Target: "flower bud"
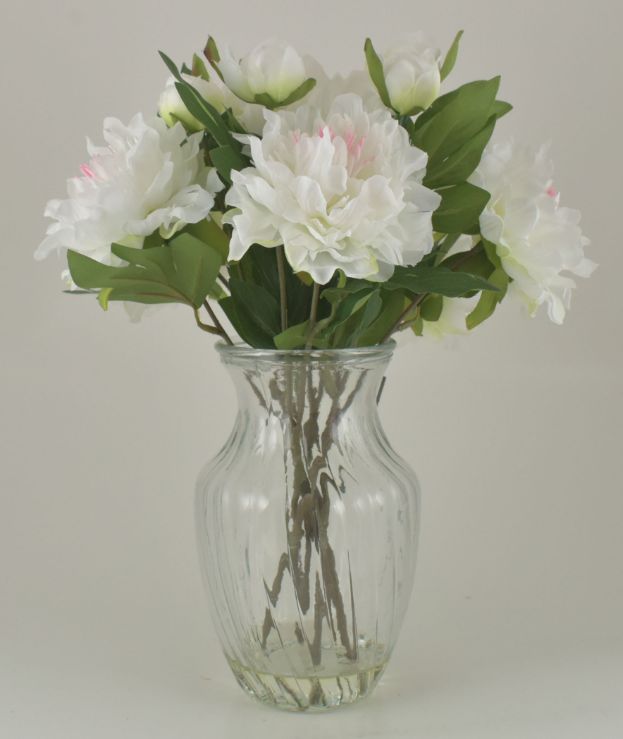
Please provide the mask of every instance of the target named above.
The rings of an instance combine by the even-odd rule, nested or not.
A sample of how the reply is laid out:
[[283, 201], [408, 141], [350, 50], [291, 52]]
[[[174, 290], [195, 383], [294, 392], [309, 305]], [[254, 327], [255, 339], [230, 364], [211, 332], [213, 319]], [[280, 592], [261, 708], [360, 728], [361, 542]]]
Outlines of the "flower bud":
[[[189, 112], [180, 97], [175, 85], [175, 79], [171, 76], [167, 81], [166, 86], [160, 96], [158, 104], [158, 112], [169, 128], [173, 126], [179, 120], [189, 132], [194, 132], [205, 129], [203, 125]], [[197, 92], [219, 112], [223, 112], [226, 108], [225, 99], [227, 91], [219, 80], [213, 79], [209, 81], [202, 78], [189, 75], [183, 75], [184, 79], [197, 90]]]
[[382, 55], [383, 68], [386, 86], [392, 108], [402, 115], [411, 115], [430, 106], [439, 95], [441, 82], [440, 66], [441, 62], [441, 53], [428, 42], [422, 33], [410, 35], [403, 43], [392, 48]]
[[248, 102], [261, 102], [256, 96], [268, 96], [275, 105], [281, 104], [306, 82], [306, 72], [304, 62], [294, 48], [284, 42], [276, 40], [268, 40], [259, 45], [239, 61], [235, 59], [230, 50], [226, 48], [219, 52], [220, 58], [215, 64], [225, 83], [237, 96]]

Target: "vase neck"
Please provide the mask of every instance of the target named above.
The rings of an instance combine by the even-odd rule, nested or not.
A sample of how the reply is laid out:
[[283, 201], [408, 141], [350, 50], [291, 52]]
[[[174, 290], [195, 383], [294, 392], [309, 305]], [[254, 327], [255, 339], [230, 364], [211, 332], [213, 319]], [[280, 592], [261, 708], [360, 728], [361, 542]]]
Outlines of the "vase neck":
[[240, 412], [250, 420], [254, 417], [259, 419], [271, 416], [286, 419], [295, 424], [315, 424], [324, 428], [339, 420], [372, 414], [376, 415], [376, 400], [381, 382], [392, 354], [393, 344], [388, 347], [372, 347], [368, 349], [298, 352], [276, 352], [257, 350], [221, 350], [222, 358], [232, 376], [237, 392]]

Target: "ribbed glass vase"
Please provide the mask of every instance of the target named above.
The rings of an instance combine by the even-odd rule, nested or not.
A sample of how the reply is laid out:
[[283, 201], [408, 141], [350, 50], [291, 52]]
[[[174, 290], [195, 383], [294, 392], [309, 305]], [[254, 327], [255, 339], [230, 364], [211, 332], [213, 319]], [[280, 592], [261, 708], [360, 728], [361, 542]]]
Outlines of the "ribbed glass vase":
[[239, 346], [219, 348], [235, 384], [239, 406], [233, 430], [224, 448], [201, 473], [197, 488], [196, 513], [201, 565], [215, 622], [225, 655], [241, 687], [266, 704], [292, 710], [325, 709], [351, 703], [368, 695], [376, 685], [392, 653], [412, 588], [419, 517], [419, 488], [413, 472], [391, 448], [382, 429], [377, 411], [377, 397], [393, 348], [393, 344], [362, 349], [295, 351], [260, 350]]

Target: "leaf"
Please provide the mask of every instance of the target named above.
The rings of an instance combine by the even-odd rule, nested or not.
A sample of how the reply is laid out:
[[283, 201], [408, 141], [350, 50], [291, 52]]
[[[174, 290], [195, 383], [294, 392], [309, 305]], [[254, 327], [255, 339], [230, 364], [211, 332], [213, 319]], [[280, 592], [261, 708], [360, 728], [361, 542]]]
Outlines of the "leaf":
[[432, 220], [434, 230], [444, 233], [451, 234], [459, 233], [466, 234], [474, 234], [479, 232], [479, 217], [490, 199], [490, 193], [466, 181], [447, 188], [441, 191], [442, 201], [437, 210], [433, 213]]
[[214, 286], [223, 262], [219, 251], [211, 247], [190, 234], [181, 234], [172, 240], [169, 247], [171, 251], [175, 268], [174, 284], [189, 300], [195, 308], [199, 308]]
[[367, 65], [370, 77], [377, 90], [382, 101], [387, 107], [392, 107], [386, 84], [382, 61], [374, 49], [371, 39], [367, 38], [365, 42], [364, 49]]
[[483, 151], [491, 137], [497, 120], [496, 116], [492, 115], [485, 126], [443, 162], [433, 169], [428, 171], [423, 183], [429, 188], [434, 189], [463, 182], [473, 173], [481, 160]]
[[506, 294], [509, 282], [509, 276], [500, 268], [496, 268], [487, 279], [498, 288], [498, 292], [483, 292], [476, 306], [466, 318], [466, 327], [471, 330], [491, 316], [498, 304], [502, 301]]
[[459, 30], [454, 39], [447, 53], [440, 70], [440, 75], [442, 82], [450, 74], [455, 65], [457, 59], [459, 48], [461, 38], [464, 32], [463, 30]]
[[[183, 80], [175, 83], [175, 87], [182, 101], [189, 112], [205, 127], [220, 146], [230, 146], [235, 150], [240, 151], [240, 147], [231, 134], [217, 110], [199, 94], [196, 89]], [[243, 167], [245, 163], [244, 157], [239, 153], [239, 168]]]
[[305, 347], [308, 338], [309, 330], [309, 322], [308, 320], [301, 323], [291, 326], [287, 329], [274, 337], [274, 343], [277, 349], [284, 350], [300, 349]]
[[436, 294], [430, 296], [423, 300], [419, 308], [419, 314], [423, 320], [430, 321], [437, 321], [441, 314], [443, 307], [443, 296]]
[[231, 170], [239, 170], [249, 165], [248, 160], [238, 151], [234, 150], [231, 145], [226, 145], [215, 148], [209, 150], [210, 159], [223, 179], [227, 184], [231, 183]]
[[282, 107], [288, 106], [304, 98], [316, 85], [316, 80], [312, 78], [308, 78], [284, 99], [280, 101], [276, 100], [267, 93], [256, 94], [254, 102], [273, 110]]
[[272, 294], [263, 287], [252, 282], [248, 282], [232, 277], [229, 282], [231, 297], [238, 308], [242, 307], [247, 315], [260, 330], [268, 334], [271, 338], [281, 332], [280, 311], [279, 304]]
[[449, 297], [458, 297], [474, 290], [498, 290], [495, 286], [480, 276], [465, 272], [452, 270], [442, 266], [430, 268], [421, 268], [415, 267], [398, 267], [391, 278], [384, 285], [385, 289], [404, 290], [411, 294], [417, 294], [432, 293]]
[[378, 316], [360, 336], [358, 346], [370, 346], [382, 342], [396, 324], [405, 308], [405, 297], [398, 291], [386, 290], [382, 290], [381, 295], [383, 303], [382, 308]]
[[189, 224], [184, 228], [184, 232], [189, 233], [219, 252], [223, 264], [227, 261], [229, 253], [229, 243], [230, 239], [220, 226], [212, 219], [205, 219], [194, 224]]
[[514, 108], [511, 104], [500, 100], [496, 100], [492, 108], [492, 113], [495, 114], [498, 119], [510, 112]]
[[274, 348], [274, 343], [271, 334], [261, 329], [249, 314], [244, 305], [237, 303], [230, 295], [219, 301], [219, 305], [223, 310], [232, 325], [242, 340], [253, 347], [260, 348]]
[[415, 121], [412, 136], [412, 143], [429, 154], [427, 172], [433, 177], [436, 168], [481, 130], [490, 119], [500, 81], [499, 76], [489, 80], [469, 83], [439, 98]]
[[167, 245], [145, 249], [136, 249], [117, 244], [111, 245], [111, 252], [129, 265], [116, 267], [102, 264], [76, 252], [68, 251], [68, 264], [73, 280], [80, 288], [107, 290], [99, 302], [105, 309], [110, 300], [126, 300], [145, 303], [180, 302], [198, 308], [213, 287], [222, 262], [220, 253], [189, 234], [180, 234]]

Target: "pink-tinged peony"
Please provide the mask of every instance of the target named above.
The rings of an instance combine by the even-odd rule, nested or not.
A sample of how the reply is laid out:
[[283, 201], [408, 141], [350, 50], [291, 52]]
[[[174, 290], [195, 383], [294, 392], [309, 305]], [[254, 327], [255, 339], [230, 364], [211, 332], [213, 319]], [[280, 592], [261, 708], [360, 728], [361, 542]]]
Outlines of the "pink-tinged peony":
[[337, 97], [322, 117], [314, 107], [302, 105], [295, 111], [265, 112], [266, 121], [262, 139], [252, 136], [241, 137], [250, 149], [253, 166], [232, 174], [233, 184], [225, 200], [233, 209], [226, 214], [226, 220], [234, 226], [229, 258], [238, 261], [254, 242], [270, 248], [283, 243], [288, 261], [294, 270], [307, 272], [319, 283], [325, 284], [338, 269], [351, 277], [385, 281], [392, 273], [395, 265], [414, 265], [433, 248], [431, 216], [441, 200], [438, 195], [421, 184], [427, 163], [427, 154], [410, 145], [406, 132], [385, 109], [366, 111], [361, 97], [351, 94]]
[[571, 295], [576, 284], [571, 275], [589, 277], [597, 265], [584, 256], [584, 248], [590, 243], [579, 228], [580, 212], [560, 206], [560, 197], [552, 181], [553, 168], [545, 147], [535, 150], [509, 142], [493, 144], [488, 147], [472, 180], [491, 193], [491, 199], [480, 219], [481, 230], [484, 237], [496, 245], [496, 250], [505, 271], [513, 279], [508, 291], [522, 301], [533, 315], [544, 304], [553, 323], [561, 324], [570, 305]]

